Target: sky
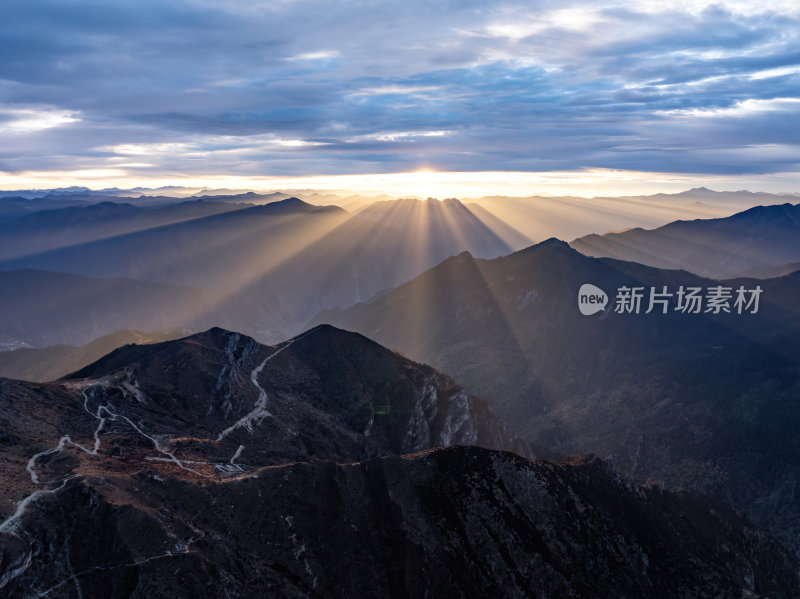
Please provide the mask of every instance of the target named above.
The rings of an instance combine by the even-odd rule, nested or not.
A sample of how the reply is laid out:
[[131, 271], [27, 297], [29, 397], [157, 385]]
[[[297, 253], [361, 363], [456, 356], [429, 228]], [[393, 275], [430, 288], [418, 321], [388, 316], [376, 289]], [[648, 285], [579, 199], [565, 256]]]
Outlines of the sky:
[[74, 185], [134, 187], [179, 184], [224, 187], [352, 186], [390, 191], [392, 183], [413, 187], [472, 181], [483, 190], [594, 192], [678, 190], [700, 185], [716, 188], [798, 192], [800, 181], [800, 1], [712, 2], [697, 0], [623, 2], [387, 1], [227, 0], [1, 0], [0, 5], [0, 189]]

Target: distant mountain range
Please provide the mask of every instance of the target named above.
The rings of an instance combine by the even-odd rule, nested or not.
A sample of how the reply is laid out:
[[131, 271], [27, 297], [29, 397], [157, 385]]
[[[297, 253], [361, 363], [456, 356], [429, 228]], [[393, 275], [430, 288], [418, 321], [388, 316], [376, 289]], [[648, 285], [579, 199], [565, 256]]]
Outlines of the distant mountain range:
[[[240, 270], [246, 270], [248, 261], [258, 259], [251, 252], [271, 250], [286, 240], [282, 236], [300, 235], [304, 230], [313, 229], [320, 220], [331, 222], [327, 228], [333, 228], [347, 218], [347, 213], [335, 207], [319, 207], [291, 198], [265, 205], [189, 202], [154, 209], [122, 204], [107, 203], [77, 208], [38, 212], [8, 221], [2, 226], [5, 231], [0, 264], [6, 269], [26, 267], [60, 271], [99, 277], [126, 276], [152, 281], [201, 286], [212, 277], [223, 278], [217, 269], [231, 268], [230, 261], [239, 261]], [[58, 243], [55, 248], [46, 247]]]
[[800, 261], [800, 204], [786, 204], [754, 207], [726, 218], [674, 222], [653, 230], [633, 229], [619, 233], [593, 234], [573, 240], [570, 245], [587, 256], [610, 257], [659, 267], [688, 270], [703, 276], [722, 279], [740, 276], [745, 273], [764, 274], [785, 274], [784, 264]]
[[552, 237], [571, 239], [589, 234], [599, 234], [636, 228], [654, 228], [679, 219], [695, 218], [700, 219], [724, 217], [757, 205], [774, 205], [799, 200], [797, 195], [741, 192], [718, 192], [703, 188], [697, 188], [674, 194], [657, 194], [645, 196], [605, 197], [584, 198], [580, 197], [535, 196], [523, 198], [497, 196], [463, 200], [471, 210], [478, 206], [488, 211], [494, 216], [514, 228], [516, 232], [536, 242]]
[[[695, 188], [680, 193], [639, 196], [585, 198], [548, 196], [514, 197], [492, 196], [473, 198], [462, 198], [462, 202], [486, 224], [491, 226], [489, 220], [498, 219], [526, 240], [517, 249], [553, 236], [569, 239], [588, 234], [639, 227], [653, 228], [684, 217], [708, 218], [725, 216], [756, 205], [774, 205], [798, 200], [798, 194], [753, 193], [748, 191], [718, 192], [703, 188]], [[264, 204], [294, 197], [315, 205], [336, 205], [354, 213], [377, 202], [397, 199], [386, 195], [362, 195], [339, 191], [317, 191], [305, 189], [260, 192], [225, 189], [207, 189], [168, 187], [156, 189], [139, 188], [127, 190], [112, 188], [95, 191], [84, 188], [0, 192], [0, 221], [6, 214], [17, 215], [45, 209], [56, 209], [74, 205], [85, 206], [105, 201], [131, 204], [142, 207], [154, 207], [199, 199], [207, 202], [226, 203]]]
[[[145, 208], [124, 204], [104, 204], [39, 212], [0, 222], [0, 270], [27, 268], [72, 273], [98, 278], [126, 277], [143, 281], [203, 289], [196, 300], [177, 305], [162, 302], [163, 312], [185, 310], [190, 314], [208, 312], [207, 304], [214, 304], [214, 313], [226, 315], [215, 323], [234, 328], [242, 328], [264, 340], [278, 339], [298, 331], [318, 310], [332, 306], [346, 306], [398, 285], [465, 247], [484, 257], [495, 257], [509, 252], [512, 248], [457, 200], [447, 202], [408, 200], [378, 203], [354, 216], [335, 206], [315, 206], [293, 197], [261, 205], [229, 204], [216, 197], [209, 201], [196, 201], [157, 208]], [[50, 343], [85, 343], [92, 338], [77, 339], [58, 333], [52, 322], [48, 332], [39, 332]], [[128, 321], [111, 328], [101, 327], [100, 335], [122, 328], [153, 329], [150, 322]], [[158, 324], [158, 328], [193, 325], [198, 319], [186, 318]], [[0, 307], [0, 319], [14, 317]], [[12, 290], [25, 303], [20, 290]], [[97, 309], [114, 310], [109, 305]]]
[[[688, 314], [676, 309], [679, 288], [699, 287], [703, 296], [721, 283], [682, 271], [662, 270], [618, 260], [588, 258], [555, 239], [488, 262], [462, 253], [371, 302], [319, 314], [311, 324], [324, 322], [369, 336], [381, 343], [452, 374], [474, 394], [486, 398], [499, 415], [512, 424], [516, 432], [563, 453], [592, 452], [609, 457], [624, 471], [641, 480], [654, 479], [711, 492], [738, 506], [794, 544], [800, 531], [800, 508], [789, 490], [800, 482], [800, 445], [794, 432], [800, 427], [800, 410], [795, 402], [800, 390], [800, 273], [765, 281], [742, 279], [723, 282], [732, 296], [738, 288], [762, 290], [758, 313], [737, 313], [732, 297], [727, 307], [732, 312]], [[578, 307], [579, 289], [589, 282], [608, 294], [608, 307], [594, 316], [583, 316]], [[616, 312], [618, 290], [640, 288], [644, 297], [639, 314]], [[651, 289], [658, 293], [671, 293], [665, 315], [660, 302], [646, 315]]]
[[[29, 298], [7, 278], [0, 292], [14, 293], [15, 302], [0, 307], [0, 343], [4, 347], [61, 343], [81, 345], [122, 328], [150, 330], [173, 327], [205, 328], [214, 324], [246, 331], [264, 341], [275, 341], [298, 332], [319, 310], [361, 303], [410, 279], [448, 257], [466, 250], [478, 257], [494, 258], [529, 245], [531, 236], [520, 232], [531, 217], [545, 230], [583, 214], [598, 226], [602, 221], [597, 209], [614, 219], [631, 207], [644, 213], [655, 206], [637, 198], [605, 199], [596, 206], [577, 198], [542, 198], [526, 202], [519, 199], [487, 198], [467, 206], [457, 200], [387, 200], [374, 202], [353, 214], [334, 206], [318, 206], [282, 193], [217, 193], [186, 201], [164, 196], [116, 197], [78, 189], [38, 198], [0, 198], [0, 207], [28, 203], [35, 207], [0, 217], [0, 270], [10, 271], [29, 268], [107, 279], [122, 277], [142, 281], [142, 290], [151, 282], [202, 290], [185, 294], [176, 305], [152, 291], [142, 301], [138, 316], [128, 315], [123, 322], [104, 321], [102, 315], [76, 330], [73, 318], [59, 324], [57, 312], [47, 315], [43, 329], [34, 310], [21, 319], [12, 306], [37, 305], [37, 297]], [[715, 245], [701, 252], [684, 238], [670, 245], [671, 233], [662, 235], [661, 245], [648, 237], [660, 233], [635, 230], [615, 236], [581, 238], [572, 243], [586, 253], [619, 238], [646, 236], [642, 243], [659, 248], [653, 261], [662, 266], [680, 266], [704, 273], [741, 265], [741, 271], [767, 273], [798, 258], [795, 226], [778, 215], [788, 207], [768, 206], [723, 219], [666, 225], [665, 231], [690, 227], [695, 237], [712, 236], [706, 229], [717, 229]], [[114, 294], [99, 296], [83, 310], [108, 314], [119, 312]], [[692, 190], [685, 196], [665, 196], [668, 207], [657, 219], [685, 206], [685, 199], [716, 194], [707, 190]], [[610, 254], [647, 263], [649, 258], [629, 249]], [[316, 201], [334, 200], [338, 196], [309, 193], [305, 196]], [[756, 249], [745, 240], [768, 239]], [[2, 321], [16, 321], [4, 331]], [[146, 312], [165, 316], [148, 318]]]
[[800, 271], [800, 262], [795, 262], [777, 266], [765, 267], [761, 268], [755, 267], [744, 271], [739, 275], [746, 278], [753, 278], [764, 279], [782, 277], [795, 272]]
[[532, 456], [537, 450], [518, 438], [487, 407], [444, 374], [408, 360], [360, 336], [323, 326], [271, 348], [221, 329], [153, 345], [125, 346], [63, 380], [42, 384], [0, 379], [0, 507], [0, 589], [9, 596], [48, 594], [119, 598], [164, 596], [245, 597], [264, 595], [291, 596], [645, 596], [794, 597], [800, 593], [796, 561], [780, 546], [722, 504], [694, 494], [632, 485], [603, 460], [585, 457], [557, 464], [526, 459], [500, 449]]
[[62, 344], [38, 348], [24, 347], [12, 350], [0, 351], [0, 377], [10, 378], [38, 382], [45, 382], [54, 380], [76, 371], [92, 363], [121, 346], [129, 344], [149, 344], [183, 337], [192, 331], [186, 327], [182, 329], [171, 329], [149, 333], [130, 330], [122, 330], [113, 332], [98, 338], [82, 346], [74, 346]]
[[49, 251], [66, 248], [101, 240], [106, 240], [120, 236], [251, 207], [247, 204], [236, 204], [196, 200], [156, 207], [141, 207], [126, 203], [106, 201], [86, 206], [81, 205], [37, 211], [0, 220], [0, 255], [4, 261], [22, 259]]
[[57, 344], [82, 345], [121, 329], [162, 330], [177, 326], [198, 327], [215, 323], [236, 321], [236, 314], [259, 315], [259, 305], [246, 306], [237, 299], [220, 309], [209, 292], [196, 288], [143, 281], [127, 278], [100, 279], [65, 273], [24, 269], [13, 271], [0, 271], [0, 337], [5, 345], [42, 347]]

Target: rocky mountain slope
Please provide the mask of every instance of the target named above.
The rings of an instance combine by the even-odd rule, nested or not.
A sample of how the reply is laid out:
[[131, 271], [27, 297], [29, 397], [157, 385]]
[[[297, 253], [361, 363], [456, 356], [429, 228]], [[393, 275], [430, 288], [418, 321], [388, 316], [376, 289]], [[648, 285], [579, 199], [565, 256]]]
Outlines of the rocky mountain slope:
[[180, 340], [145, 346], [125, 346], [64, 380], [41, 384], [0, 379], [0, 513], [0, 593], [10, 597], [116, 597], [393, 596], [474, 597], [490, 595], [548, 597], [796, 596], [800, 591], [795, 562], [779, 545], [723, 506], [700, 497], [627, 484], [606, 461], [586, 458], [559, 465], [534, 461], [497, 449], [512, 449], [532, 456], [536, 449], [512, 437], [487, 408], [442, 373], [407, 360], [358, 335], [321, 326], [276, 347], [263, 346], [242, 335], [216, 329]]
[[[314, 322], [326, 322], [360, 333], [452, 374], [472, 392], [489, 400], [494, 410], [521, 434], [563, 453], [593, 452], [611, 458], [627, 475], [702, 489], [736, 505], [795, 545], [800, 534], [800, 510], [792, 490], [799, 481], [800, 446], [794, 433], [800, 424], [796, 399], [800, 390], [800, 312], [796, 302], [800, 289], [798, 273], [767, 281], [741, 279], [723, 282], [734, 296], [737, 288], [762, 288], [758, 313], [738, 312], [730, 299], [730, 313], [693, 313], [676, 310], [679, 288], [699, 287], [702, 297], [720, 283], [681, 271], [660, 270], [628, 262], [586, 257], [555, 239], [493, 261], [477, 260], [466, 254], [449, 259], [423, 275], [369, 303], [320, 314]], [[584, 283], [595, 284], [609, 296], [606, 309], [591, 316], [582, 315], [578, 307], [579, 290]], [[617, 291], [624, 287], [641, 289], [644, 296], [638, 313], [616, 312]], [[666, 287], [670, 297], [666, 315], [659, 304], [647, 315], [651, 288], [660, 293]]]

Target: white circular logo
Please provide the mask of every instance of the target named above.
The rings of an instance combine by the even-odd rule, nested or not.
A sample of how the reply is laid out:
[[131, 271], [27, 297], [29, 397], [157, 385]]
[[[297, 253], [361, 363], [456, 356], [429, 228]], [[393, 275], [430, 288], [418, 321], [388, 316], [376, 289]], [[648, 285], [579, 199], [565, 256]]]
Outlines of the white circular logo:
[[580, 286], [578, 297], [578, 306], [581, 313], [586, 316], [590, 316], [604, 310], [608, 302], [608, 296], [603, 290], [594, 285], [586, 283]]

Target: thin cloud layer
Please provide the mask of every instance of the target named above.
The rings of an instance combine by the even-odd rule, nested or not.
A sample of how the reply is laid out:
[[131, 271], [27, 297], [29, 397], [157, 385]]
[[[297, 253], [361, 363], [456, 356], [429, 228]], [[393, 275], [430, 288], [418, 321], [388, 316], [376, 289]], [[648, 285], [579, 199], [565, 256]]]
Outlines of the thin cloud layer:
[[219, 174], [238, 176], [383, 173], [429, 168], [448, 171], [563, 171], [600, 168], [672, 173], [759, 174], [796, 171], [800, 162], [800, 12], [797, 2], [537, 2], [346, 2], [335, 5], [311, 1], [216, 2], [211, 0], [29, 1], [5, 0], [0, 6], [0, 172], [13, 173], [44, 171], [116, 172], [138, 177]]

